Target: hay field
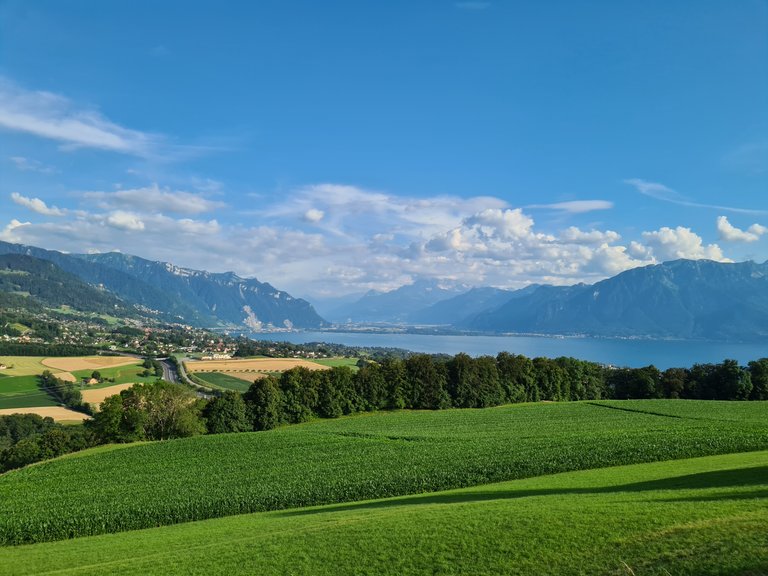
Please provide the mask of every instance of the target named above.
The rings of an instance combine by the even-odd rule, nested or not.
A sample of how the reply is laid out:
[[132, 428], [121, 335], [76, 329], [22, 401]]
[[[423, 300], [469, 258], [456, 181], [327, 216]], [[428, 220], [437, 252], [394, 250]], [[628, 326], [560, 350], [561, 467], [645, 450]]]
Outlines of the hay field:
[[36, 414], [42, 417], [52, 417], [56, 422], [69, 421], [76, 421], [80, 422], [89, 419], [88, 415], [59, 406], [44, 406], [42, 407], [14, 408], [0, 409], [0, 416], [15, 414]]
[[124, 383], [102, 388], [92, 389], [85, 389], [81, 391], [83, 401], [93, 404], [100, 404], [107, 397], [118, 394], [123, 390], [127, 389], [133, 386], [133, 383]]
[[58, 379], [68, 382], [77, 382], [78, 380], [74, 375], [69, 372], [56, 372], [55, 375]]
[[29, 356], [0, 356], [0, 363], [9, 367], [1, 370], [0, 374], [4, 376], [21, 376], [38, 375], [47, 370], [56, 373], [57, 369], [50, 370], [51, 366], [44, 363], [50, 358]]
[[110, 367], [122, 366], [135, 364], [140, 361], [134, 357], [116, 356], [83, 356], [81, 357], [52, 357], [46, 358], [41, 362], [45, 367], [52, 368], [69, 372], [79, 370], [93, 370]]
[[237, 372], [282, 372], [297, 367], [303, 367], [312, 370], [325, 370], [330, 368], [308, 360], [291, 358], [260, 358], [258, 359], [228, 360], [218, 360], [186, 361], [185, 366], [188, 372], [210, 372], [231, 373], [235, 377]]

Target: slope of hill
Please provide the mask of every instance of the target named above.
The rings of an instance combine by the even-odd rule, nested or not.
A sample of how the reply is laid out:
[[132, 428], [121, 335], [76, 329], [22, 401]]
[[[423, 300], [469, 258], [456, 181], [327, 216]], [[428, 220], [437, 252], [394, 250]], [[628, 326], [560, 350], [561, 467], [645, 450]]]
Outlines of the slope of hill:
[[768, 449], [767, 402], [658, 401], [631, 402], [526, 404], [479, 410], [411, 411], [381, 413], [315, 422], [263, 432], [214, 435], [84, 452], [0, 475], [0, 543], [22, 543], [129, 530], [251, 512], [428, 492], [572, 470], [735, 452]]
[[0, 242], [0, 254], [23, 254], [50, 261], [62, 269], [93, 285], [102, 286], [127, 302], [155, 311], [165, 319], [182, 320], [193, 325], [210, 326], [221, 324], [235, 324], [250, 328], [270, 324], [281, 327], [288, 325], [311, 328], [322, 326], [324, 322], [307, 302], [252, 279], [243, 279], [231, 273], [217, 274], [181, 268], [168, 263], [148, 261], [138, 257], [114, 253], [95, 255], [71, 255], [35, 247]]
[[244, 279], [231, 272], [223, 273], [213, 273], [178, 267], [170, 263], [151, 261], [134, 256], [114, 252], [102, 254], [77, 255], [82, 259], [99, 264], [124, 273], [161, 290], [178, 301], [183, 302], [203, 315], [209, 315], [228, 323], [243, 325], [253, 329], [259, 329], [269, 324], [279, 327], [317, 328], [326, 324], [306, 300], [295, 298], [290, 295], [256, 279]]
[[96, 288], [84, 282], [74, 275], [63, 271], [52, 262], [21, 254], [0, 255], [0, 291], [10, 296], [22, 296], [32, 298], [37, 302], [53, 308], [67, 306], [80, 311], [125, 315], [135, 314], [126, 304], [105, 290]]
[[752, 452], [567, 473], [451, 491], [280, 512], [258, 513], [118, 534], [0, 549], [0, 564], [9, 576], [40, 574], [220, 574], [224, 575], [335, 574], [487, 574], [550, 575], [605, 574], [756, 575], [768, 572], [768, 508], [765, 504], [768, 493], [768, 452]]
[[526, 296], [512, 300], [494, 310], [489, 310], [460, 322], [460, 327], [480, 331], [673, 338], [741, 339], [768, 337], [768, 263], [720, 263], [702, 260], [678, 260], [657, 265], [630, 270], [593, 285], [582, 284], [563, 288], [543, 286]]

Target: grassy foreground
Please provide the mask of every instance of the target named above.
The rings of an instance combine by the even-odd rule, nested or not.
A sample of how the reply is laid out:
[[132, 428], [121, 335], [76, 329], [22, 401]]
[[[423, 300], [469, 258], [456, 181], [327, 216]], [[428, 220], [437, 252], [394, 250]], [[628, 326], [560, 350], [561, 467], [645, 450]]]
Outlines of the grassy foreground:
[[11, 544], [51, 540], [144, 528], [245, 513], [422, 493], [566, 471], [728, 453], [768, 449], [768, 403], [658, 401], [517, 405], [490, 409], [381, 413], [312, 423], [260, 433], [208, 436], [108, 450], [85, 452], [0, 475], [0, 543]]
[[760, 575], [768, 571], [768, 452], [755, 452], [567, 473], [431, 494], [313, 508], [246, 515], [119, 534], [0, 549], [0, 564], [5, 574], [297, 574], [412, 574], [631, 575]]

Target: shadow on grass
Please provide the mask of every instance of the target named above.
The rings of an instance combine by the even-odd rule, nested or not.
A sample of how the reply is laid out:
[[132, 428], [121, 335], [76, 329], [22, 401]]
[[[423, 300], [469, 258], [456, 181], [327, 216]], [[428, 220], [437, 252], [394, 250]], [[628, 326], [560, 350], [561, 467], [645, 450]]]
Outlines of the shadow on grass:
[[282, 516], [301, 516], [323, 513], [433, 504], [456, 504], [531, 497], [537, 496], [626, 493], [634, 493], [658, 491], [765, 486], [759, 489], [748, 492], [736, 492], [725, 494], [705, 494], [700, 496], [692, 495], [679, 498], [662, 499], [667, 502], [704, 500], [709, 501], [768, 497], [768, 466], [755, 467], [705, 472], [642, 482], [600, 487], [505, 490], [438, 493], [431, 495], [412, 495], [373, 502], [340, 504], [311, 509], [290, 510], [276, 513]]

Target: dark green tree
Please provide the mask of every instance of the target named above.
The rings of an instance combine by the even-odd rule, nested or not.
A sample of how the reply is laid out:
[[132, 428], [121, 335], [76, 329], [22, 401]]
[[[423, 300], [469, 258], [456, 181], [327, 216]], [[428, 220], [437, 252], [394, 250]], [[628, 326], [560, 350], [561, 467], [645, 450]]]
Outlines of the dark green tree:
[[202, 414], [205, 420], [208, 433], [213, 434], [243, 432], [251, 430], [252, 425], [247, 416], [246, 404], [241, 394], [235, 391], [229, 390], [208, 401], [203, 409]]
[[246, 403], [248, 413], [253, 431], [267, 430], [275, 428], [285, 419], [281, 411], [283, 404], [282, 394], [277, 379], [270, 375], [263, 378], [258, 379], [250, 386], [243, 399]]

